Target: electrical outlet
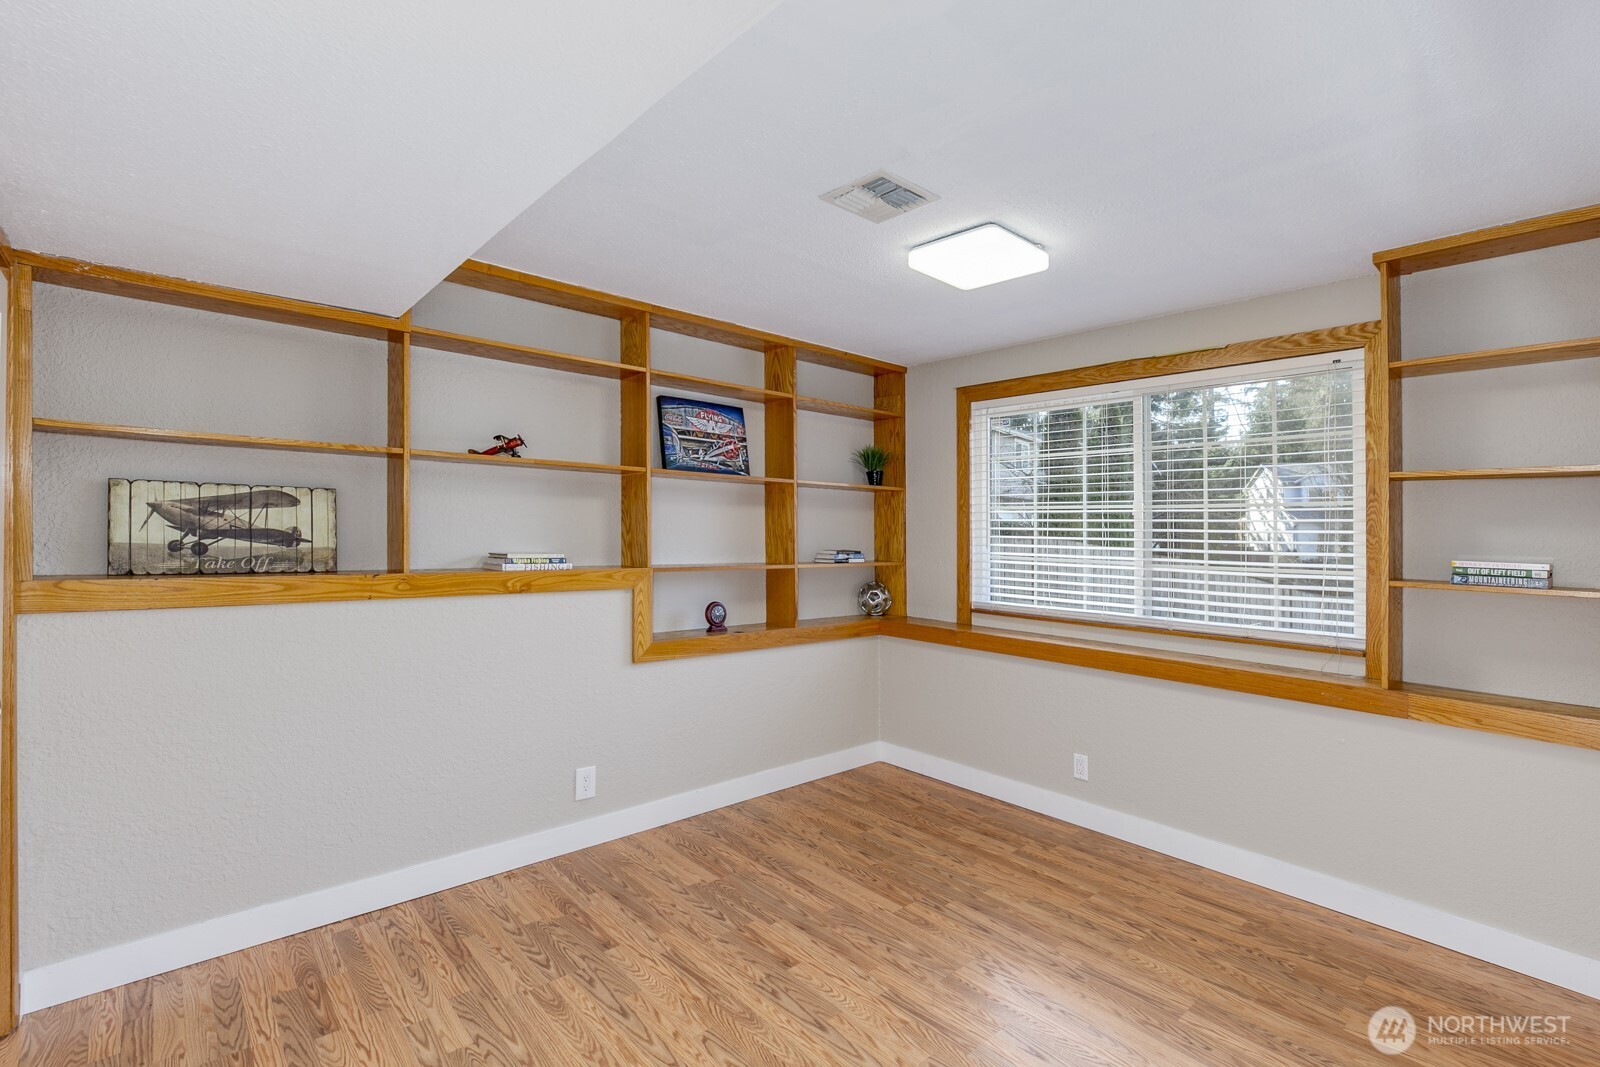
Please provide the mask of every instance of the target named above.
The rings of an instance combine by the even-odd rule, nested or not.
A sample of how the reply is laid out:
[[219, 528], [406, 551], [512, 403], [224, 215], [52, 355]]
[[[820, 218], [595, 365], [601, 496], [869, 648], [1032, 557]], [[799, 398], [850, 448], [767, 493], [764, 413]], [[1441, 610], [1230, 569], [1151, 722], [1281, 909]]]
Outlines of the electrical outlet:
[[596, 794], [596, 770], [594, 766], [577, 768], [575, 776], [575, 799], [579, 801], [594, 798]]
[[1073, 776], [1075, 779], [1087, 781], [1089, 777], [1088, 762], [1087, 754], [1075, 753], [1073, 757]]

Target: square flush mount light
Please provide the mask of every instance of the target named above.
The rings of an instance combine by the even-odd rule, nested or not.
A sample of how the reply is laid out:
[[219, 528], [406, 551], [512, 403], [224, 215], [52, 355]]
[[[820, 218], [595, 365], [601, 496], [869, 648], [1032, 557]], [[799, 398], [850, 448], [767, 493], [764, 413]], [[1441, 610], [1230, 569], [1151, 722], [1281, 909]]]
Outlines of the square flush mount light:
[[1044, 271], [1049, 267], [1049, 255], [1045, 250], [997, 224], [988, 223], [912, 248], [908, 254], [908, 265], [913, 269], [962, 290], [969, 290]]

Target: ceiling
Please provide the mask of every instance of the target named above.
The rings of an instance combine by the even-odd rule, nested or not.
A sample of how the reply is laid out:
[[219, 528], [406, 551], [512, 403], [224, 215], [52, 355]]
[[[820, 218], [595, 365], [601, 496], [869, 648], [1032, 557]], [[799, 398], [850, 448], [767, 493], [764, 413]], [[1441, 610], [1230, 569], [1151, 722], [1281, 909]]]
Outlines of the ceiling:
[[[1274, 0], [882, 0], [706, 0], [458, 4], [445, 8], [415, 0], [239, 5], [183, 0], [123, 4], [8, 0], [0, 60], [0, 224], [17, 246], [387, 313], [399, 313], [472, 253], [501, 264], [907, 363], [1360, 275], [1378, 248], [1600, 200], [1600, 126], [1591, 115], [1599, 90], [1600, 6], [1581, 0], [1543, 0], [1537, 11], [1501, 0], [1349, 0], [1320, 4]], [[1051, 251], [1050, 271], [967, 293], [907, 269], [909, 247], [988, 220], [1003, 224]], [[935, 203], [876, 226], [819, 201], [818, 195], [882, 167], [941, 196]]]
[[581, 3], [488, 1], [444, 5], [416, 0], [280, 0], [251, 4], [193, 0], [5, 0], [0, 32], [0, 226], [18, 247], [390, 314], [402, 312], [512, 219], [773, 6], [778, 0], [585, 0]]
[[[1600, 63], [1600, 3], [1542, 2], [1535, 7], [1496, 0], [1340, 0], [1324, 4], [1275, 0], [978, 0], [861, 4], [837, 0], [790, 0], [697, 72], [485, 246], [484, 259], [896, 361], [909, 363], [1346, 278], [1370, 271], [1373, 250], [1600, 200]], [[1047, 247], [1053, 263], [1045, 273], [963, 293], [906, 268], [909, 247], [990, 220]], [[818, 195], [882, 167], [943, 197], [894, 221], [873, 225], [817, 200]]]

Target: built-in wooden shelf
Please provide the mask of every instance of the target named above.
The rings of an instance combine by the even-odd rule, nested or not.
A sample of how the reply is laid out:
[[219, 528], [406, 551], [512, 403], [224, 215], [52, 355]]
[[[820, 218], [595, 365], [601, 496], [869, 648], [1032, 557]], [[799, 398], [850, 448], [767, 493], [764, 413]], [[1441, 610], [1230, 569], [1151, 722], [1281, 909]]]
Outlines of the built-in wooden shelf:
[[644, 367], [559, 352], [416, 326], [412, 326], [410, 332], [412, 346], [492, 359], [552, 370], [571, 372], [616, 380], [645, 373]]
[[1585, 477], [1600, 476], [1600, 465], [1571, 465], [1567, 466], [1554, 466], [1442, 470], [1396, 471], [1390, 473], [1391, 480], [1464, 480]]
[[789, 398], [789, 394], [780, 391], [728, 382], [681, 373], [652, 369], [650, 376], [652, 385], [674, 388], [689, 392], [712, 395], [758, 403]]
[[413, 449], [409, 454], [414, 458], [427, 461], [470, 463], [560, 471], [587, 472], [613, 474], [642, 473], [646, 468], [634, 466], [526, 457], [515, 457], [430, 450]]
[[781, 484], [793, 484], [793, 479], [775, 478], [751, 475], [721, 474], [697, 471], [677, 470], [662, 468], [652, 468], [650, 472], [655, 477], [684, 479], [746, 485]]
[[40, 433], [177, 443], [364, 456], [389, 456], [399, 454], [400, 449], [381, 446], [224, 434], [46, 419], [33, 419], [33, 430]]
[[813, 397], [799, 396], [794, 398], [798, 410], [833, 415], [869, 421], [903, 418], [901, 414], [896, 412]]
[[693, 564], [653, 564], [651, 570], [658, 573], [714, 571], [737, 571], [741, 570], [760, 571], [793, 569], [796, 564], [762, 563], [697, 563]]
[[795, 626], [770, 627], [763, 623], [732, 625], [724, 633], [708, 634], [703, 628], [654, 633], [647, 650], [635, 658], [641, 661], [665, 660], [756, 649], [787, 646], [873, 635], [879, 632], [879, 619], [861, 615], [800, 620]]
[[[31, 284], [53, 284], [370, 338], [388, 345], [388, 425], [385, 444], [369, 445], [31, 418], [31, 345], [13, 351], [9, 367], [18, 421], [42, 433], [385, 458], [388, 468], [387, 569], [320, 574], [119, 576], [93, 575], [30, 576], [15, 560], [32, 556], [26, 535], [9, 544], [18, 578], [14, 608], [25, 613], [287, 603], [581, 589], [628, 589], [635, 596], [634, 655], [638, 659], [671, 658], [686, 640], [696, 655], [876, 633], [877, 621], [863, 617], [796, 621], [797, 571], [839, 567], [872, 569], [904, 599], [904, 545], [903, 487], [670, 470], [647, 465], [653, 445], [651, 387], [769, 405], [766, 446], [778, 471], [794, 470], [797, 410], [870, 422], [875, 443], [902, 457], [905, 445], [903, 366], [479, 262], [464, 263], [448, 281], [618, 320], [620, 359], [601, 359], [419, 325], [410, 316], [388, 317], [9, 249], [18, 272], [10, 291], [13, 307], [24, 307]], [[793, 557], [795, 495], [782, 487], [877, 493], [873, 549], [881, 559], [846, 564], [774, 563], [591, 567], [559, 571], [414, 570], [410, 565], [410, 460], [616, 475], [622, 477], [622, 556], [631, 561], [648, 559], [649, 480], [659, 478], [767, 486], [768, 558]], [[623, 464], [496, 456], [411, 447], [410, 354], [414, 348], [440, 351], [613, 380], [621, 384]], [[766, 574], [770, 626], [738, 627], [728, 639], [707, 642], [702, 635], [660, 635], [663, 645], [651, 643], [648, 589], [652, 573], [747, 570]], [[747, 385], [650, 366], [650, 333], [658, 328], [761, 354], [764, 385]], [[797, 362], [866, 374], [873, 382], [871, 402], [856, 404], [795, 394]], [[17, 528], [31, 531], [31, 499], [12, 495]], [[25, 436], [12, 444], [12, 462], [26, 471], [32, 460]]]
[[638, 568], [606, 567], [578, 567], [562, 571], [490, 571], [478, 569], [452, 569], [399, 572], [358, 571], [316, 574], [183, 575], [141, 576], [73, 575], [39, 576], [19, 584], [16, 609], [22, 613], [39, 613], [270, 604], [606, 589], [632, 589], [641, 584], [648, 572]]
[[821, 481], [813, 480], [797, 480], [797, 487], [808, 489], [859, 491], [877, 493], [904, 493], [904, 487], [883, 485], [875, 486], [862, 483]]
[[1479, 585], [1460, 585], [1440, 580], [1396, 579], [1389, 583], [1392, 588], [1436, 590], [1460, 592], [1529, 595], [1549, 597], [1583, 598], [1587, 599], [1600, 598], [1600, 589], [1576, 588], [1552, 588], [1548, 589]]
[[1600, 356], [1600, 338], [1586, 338], [1576, 340], [1512, 347], [1395, 361], [1390, 364], [1390, 370], [1395, 376], [1408, 377], [1459, 371], [1493, 369]]

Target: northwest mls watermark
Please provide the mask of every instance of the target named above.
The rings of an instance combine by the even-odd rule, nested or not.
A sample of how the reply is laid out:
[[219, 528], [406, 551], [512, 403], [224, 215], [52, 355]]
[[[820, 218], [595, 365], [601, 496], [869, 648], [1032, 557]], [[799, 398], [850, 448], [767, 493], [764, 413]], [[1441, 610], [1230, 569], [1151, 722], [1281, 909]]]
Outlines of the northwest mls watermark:
[[1511, 1046], [1568, 1045], [1569, 1015], [1492, 1015], [1458, 1014], [1427, 1016], [1421, 1024], [1406, 1008], [1391, 1005], [1375, 1011], [1369, 1020], [1367, 1032], [1372, 1046], [1385, 1054], [1398, 1055], [1407, 1051], [1419, 1040], [1429, 1045], [1494, 1047]]

